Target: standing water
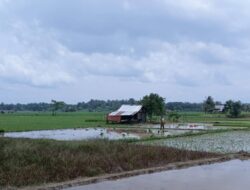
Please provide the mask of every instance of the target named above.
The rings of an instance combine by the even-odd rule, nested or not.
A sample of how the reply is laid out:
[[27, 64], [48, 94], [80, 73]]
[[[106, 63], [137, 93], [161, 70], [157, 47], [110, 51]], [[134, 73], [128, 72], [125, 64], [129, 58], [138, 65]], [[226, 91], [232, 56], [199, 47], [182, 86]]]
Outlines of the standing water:
[[144, 175], [122, 179], [114, 181], [107, 181], [95, 184], [88, 185], [79, 187], [72, 187], [65, 190], [130, 190], [134, 189], [139, 190], [213, 190], [249, 190], [250, 184], [249, 178], [250, 174], [250, 161], [233, 160], [231, 161], [209, 165], [192, 167], [191, 168], [176, 170], [168, 171], [157, 173]]
[[139, 137], [138, 135], [129, 133], [120, 133], [108, 130], [109, 129], [101, 128], [87, 128], [85, 129], [72, 129], [52, 130], [31, 131], [25, 132], [12, 132], [4, 133], [4, 137], [17, 138], [23, 138], [40, 139], [44, 139], [65, 140], [79, 140], [98, 139], [105, 139], [114, 140], [125, 139], [134, 138], [138, 139]]

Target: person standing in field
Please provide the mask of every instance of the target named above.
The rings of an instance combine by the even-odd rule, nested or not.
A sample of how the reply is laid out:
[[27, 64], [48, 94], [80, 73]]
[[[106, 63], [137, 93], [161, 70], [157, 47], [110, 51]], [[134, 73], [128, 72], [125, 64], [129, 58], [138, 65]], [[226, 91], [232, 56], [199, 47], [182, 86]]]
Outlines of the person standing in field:
[[160, 129], [164, 131], [164, 130], [165, 125], [164, 127], [165, 123], [164, 117], [161, 117], [160, 125]]

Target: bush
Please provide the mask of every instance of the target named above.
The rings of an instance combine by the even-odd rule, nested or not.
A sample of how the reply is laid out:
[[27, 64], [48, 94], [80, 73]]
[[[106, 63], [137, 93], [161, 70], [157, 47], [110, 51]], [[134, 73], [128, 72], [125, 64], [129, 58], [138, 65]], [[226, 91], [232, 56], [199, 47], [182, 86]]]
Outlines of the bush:
[[172, 122], [178, 122], [181, 116], [178, 112], [173, 111], [173, 112], [168, 113], [168, 120]]

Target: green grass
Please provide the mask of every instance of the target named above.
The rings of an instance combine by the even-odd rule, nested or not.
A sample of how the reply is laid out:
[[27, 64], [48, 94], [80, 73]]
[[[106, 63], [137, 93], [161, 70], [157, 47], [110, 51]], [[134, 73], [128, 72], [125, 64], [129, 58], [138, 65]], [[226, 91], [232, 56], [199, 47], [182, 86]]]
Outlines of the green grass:
[[51, 113], [39, 113], [28, 112], [22, 113], [6, 114], [0, 115], [0, 130], [9, 131], [21, 131], [36, 130], [55, 129], [76, 128], [93, 127], [106, 125], [105, 120], [105, 113], [78, 112], [76, 113], [58, 113], [57, 116], [52, 116]]
[[132, 144], [124, 141], [106, 141], [102, 140], [96, 141], [67, 141], [39, 140], [17, 139], [0, 138], [0, 187], [11, 186], [22, 186], [49, 183], [50, 182], [59, 182], [74, 179], [78, 177], [87, 177], [132, 170], [160, 166], [170, 163], [218, 156], [219, 154], [181, 150], [172, 148], [162, 147], [145, 146]]
[[[44, 113], [32, 112], [18, 112], [20, 113], [6, 114], [0, 114], [0, 131], [4, 130], [5, 132], [14, 131], [24, 131], [35, 130], [58, 129], [73, 128], [100, 127], [129, 127], [129, 125], [107, 125], [105, 120], [106, 116], [106, 113], [87, 112], [65, 113], [60, 113], [56, 116], [52, 116], [49, 112]], [[217, 126], [247, 127], [250, 127], [250, 117], [249, 113], [243, 113], [242, 118], [229, 118], [222, 114], [206, 114], [199, 112], [181, 112], [180, 122], [185, 123], [191, 122], [204, 123], [213, 123]], [[157, 120], [157, 117], [154, 118]]]
[[200, 112], [182, 112], [180, 113], [181, 115], [180, 122], [187, 123], [191, 122], [204, 123], [212, 123], [217, 126], [223, 126], [242, 127], [250, 127], [250, 117], [249, 113], [243, 113], [241, 118], [229, 118], [224, 114], [207, 114]]

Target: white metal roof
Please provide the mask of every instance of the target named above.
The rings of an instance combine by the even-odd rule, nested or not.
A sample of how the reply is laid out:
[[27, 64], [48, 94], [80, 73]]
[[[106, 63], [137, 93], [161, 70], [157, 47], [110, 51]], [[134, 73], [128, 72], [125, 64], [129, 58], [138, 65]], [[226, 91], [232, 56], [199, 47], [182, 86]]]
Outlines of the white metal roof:
[[142, 106], [140, 105], [122, 105], [118, 110], [109, 114], [110, 116], [114, 116], [118, 115], [125, 116], [133, 115], [140, 111], [142, 108]]

